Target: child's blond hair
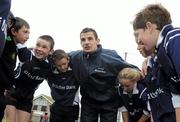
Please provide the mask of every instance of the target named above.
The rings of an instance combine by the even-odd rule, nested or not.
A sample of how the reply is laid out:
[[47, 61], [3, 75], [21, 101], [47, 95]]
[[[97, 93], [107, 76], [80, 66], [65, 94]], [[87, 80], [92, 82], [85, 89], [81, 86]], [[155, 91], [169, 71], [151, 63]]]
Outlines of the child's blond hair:
[[141, 79], [141, 73], [138, 69], [132, 68], [125, 68], [123, 69], [119, 72], [117, 77], [118, 81], [122, 80], [123, 79], [128, 79], [134, 81], [135, 80], [136, 81]]

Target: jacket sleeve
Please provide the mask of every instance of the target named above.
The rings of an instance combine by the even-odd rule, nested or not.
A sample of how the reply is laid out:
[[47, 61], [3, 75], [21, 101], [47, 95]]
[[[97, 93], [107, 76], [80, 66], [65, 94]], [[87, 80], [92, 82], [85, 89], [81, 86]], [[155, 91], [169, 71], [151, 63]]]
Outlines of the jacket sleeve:
[[173, 40], [169, 42], [169, 44], [167, 48], [167, 50], [171, 59], [175, 69], [178, 76], [180, 77], [180, 47], [179, 49], [180, 45], [180, 36], [175, 36]]
[[122, 58], [119, 54], [115, 53], [117, 55], [115, 57], [119, 60], [120, 64], [119, 62], [119, 69], [122, 70], [123, 68], [127, 68], [127, 67], [139, 69], [138, 67], [134, 65], [129, 63]]
[[23, 44], [18, 43], [16, 46], [17, 46], [18, 50], [18, 56], [20, 61], [23, 62], [27, 61], [32, 59], [33, 54], [32, 54], [31, 50], [30, 50]]

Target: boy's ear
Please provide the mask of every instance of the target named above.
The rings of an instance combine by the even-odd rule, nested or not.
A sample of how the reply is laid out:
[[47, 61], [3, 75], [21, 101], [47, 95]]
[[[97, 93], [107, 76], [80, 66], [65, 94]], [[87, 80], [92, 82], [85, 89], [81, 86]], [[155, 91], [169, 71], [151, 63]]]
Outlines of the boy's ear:
[[151, 29], [152, 27], [152, 23], [148, 21], [147, 23], [146, 21], [146, 25], [147, 29]]
[[67, 58], [69, 63], [70, 60], [70, 57]]
[[154, 24], [148, 21], [147, 23], [146, 21], [146, 26], [149, 31], [151, 32], [155, 30], [156, 30], [157, 27], [156, 24]]
[[97, 42], [97, 44], [100, 44], [100, 39], [98, 37]]
[[50, 53], [48, 54], [52, 55], [54, 51], [54, 49], [51, 49]]
[[68, 65], [70, 62], [70, 58], [68, 58]]
[[14, 28], [11, 28], [11, 31], [12, 35], [15, 35], [15, 31], [16, 32]]

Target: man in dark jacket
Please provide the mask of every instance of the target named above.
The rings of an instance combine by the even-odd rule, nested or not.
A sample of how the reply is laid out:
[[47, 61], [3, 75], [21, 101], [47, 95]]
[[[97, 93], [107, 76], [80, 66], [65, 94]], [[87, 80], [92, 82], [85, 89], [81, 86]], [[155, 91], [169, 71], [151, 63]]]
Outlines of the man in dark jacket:
[[116, 78], [118, 73], [121, 69], [125, 67], [129, 67], [130, 65], [123, 60], [115, 51], [107, 49], [103, 49], [99, 42], [101, 42], [100, 41], [97, 34], [95, 30], [91, 28], [85, 28], [80, 32], [81, 45], [83, 49], [82, 51], [76, 51], [71, 53], [71, 63], [75, 76], [80, 83], [80, 90], [82, 97], [81, 102], [82, 106], [81, 111], [81, 122], [98, 122], [98, 116], [100, 116], [100, 121], [103, 122], [116, 122], [117, 120], [117, 113], [119, 105], [118, 97], [118, 93], [115, 88], [116, 84]]

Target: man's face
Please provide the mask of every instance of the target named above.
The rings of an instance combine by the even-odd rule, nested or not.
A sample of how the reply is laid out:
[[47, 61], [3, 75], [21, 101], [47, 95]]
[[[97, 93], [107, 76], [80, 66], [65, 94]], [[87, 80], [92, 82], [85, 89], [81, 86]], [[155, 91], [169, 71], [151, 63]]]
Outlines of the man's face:
[[152, 55], [152, 53], [154, 53], [155, 48], [156, 44], [156, 42], [155, 44], [152, 38], [152, 35], [149, 31], [148, 29], [138, 29], [134, 31], [134, 35], [136, 40], [137, 46], [137, 48], [142, 56], [145, 57]]
[[84, 52], [95, 52], [93, 51], [97, 50], [97, 46], [99, 43], [99, 39], [96, 39], [93, 33], [94, 32], [89, 32], [85, 33], [81, 33], [80, 37], [81, 41], [81, 45], [82, 47]]

